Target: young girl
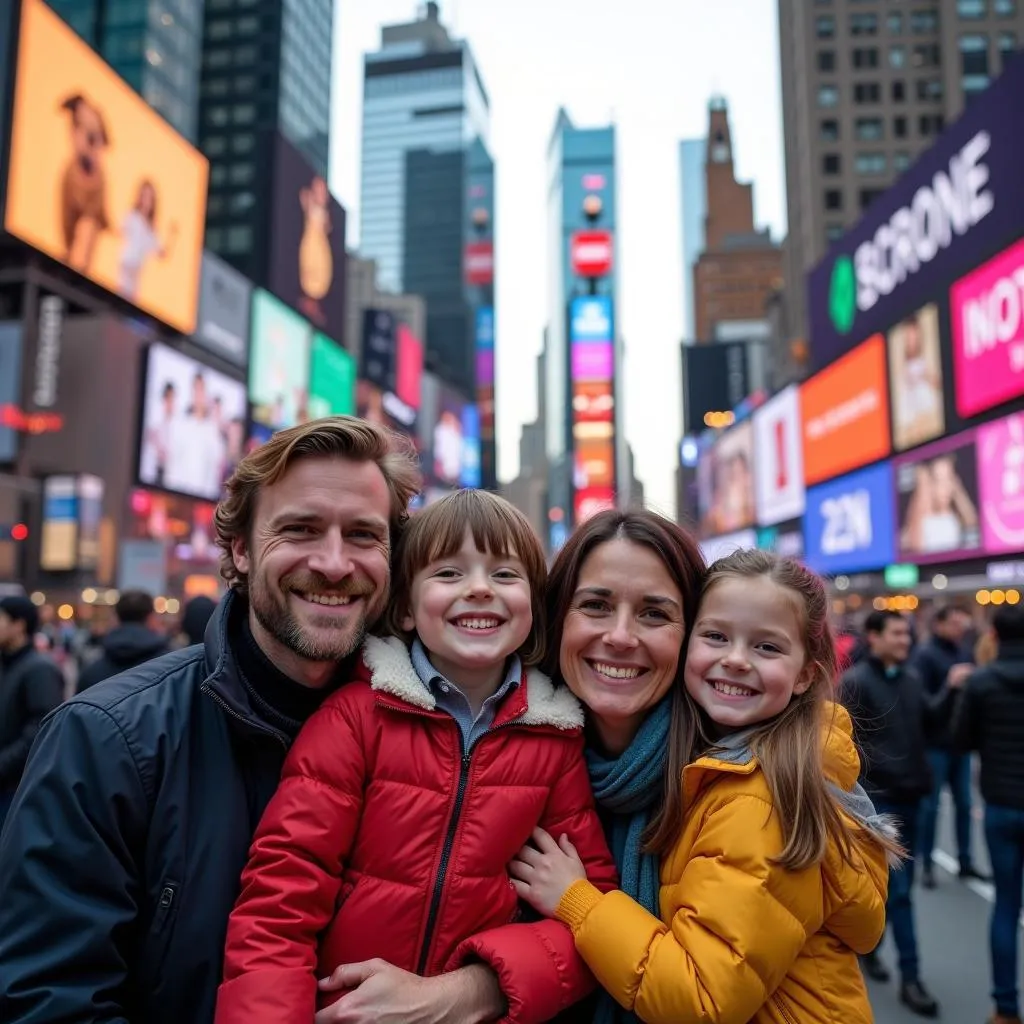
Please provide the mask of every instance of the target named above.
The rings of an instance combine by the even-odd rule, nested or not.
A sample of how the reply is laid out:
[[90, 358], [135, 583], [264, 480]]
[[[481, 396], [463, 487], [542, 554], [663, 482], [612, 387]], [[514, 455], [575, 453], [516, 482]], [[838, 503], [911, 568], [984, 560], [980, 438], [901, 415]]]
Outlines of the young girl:
[[855, 954], [873, 951], [883, 934], [888, 858], [900, 853], [891, 831], [856, 784], [859, 768], [847, 712], [828, 703], [835, 682], [835, 655], [828, 625], [828, 603], [821, 580], [796, 563], [759, 551], [741, 551], [712, 565], [688, 645], [684, 677], [692, 724], [685, 739], [682, 833], [661, 855], [660, 920], [619, 891], [603, 894], [586, 880], [586, 872], [566, 836], [555, 841], [541, 830], [511, 867], [518, 893], [538, 910], [571, 925], [578, 948], [604, 988], [625, 1011], [616, 1018], [658, 1024], [870, 1024], [872, 1015]]
[[542, 654], [544, 631], [540, 613], [546, 569], [542, 550], [526, 519], [509, 503], [484, 491], [459, 491], [413, 516], [397, 548], [389, 624], [395, 637], [365, 640], [359, 677], [333, 694], [302, 730], [287, 758], [281, 782], [256, 833], [238, 902], [229, 922], [224, 979], [218, 998], [216, 1024], [311, 1024], [317, 1007], [317, 982], [340, 966], [378, 958], [419, 975], [442, 974], [470, 960], [489, 962], [498, 975], [510, 1020], [547, 1021], [594, 988], [567, 927], [552, 921], [512, 925], [520, 910], [506, 867], [537, 826], [570, 835], [595, 885], [606, 890], [616, 885], [614, 869], [595, 810], [582, 753], [582, 710], [572, 695], [532, 668]]

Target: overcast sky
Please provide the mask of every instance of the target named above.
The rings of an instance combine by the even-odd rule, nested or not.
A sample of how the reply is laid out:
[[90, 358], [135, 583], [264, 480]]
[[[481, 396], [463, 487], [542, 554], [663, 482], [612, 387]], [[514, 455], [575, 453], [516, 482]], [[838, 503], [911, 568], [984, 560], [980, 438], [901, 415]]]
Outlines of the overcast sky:
[[[755, 217], [779, 239], [784, 234], [785, 214], [776, 6], [772, 0], [715, 0], [714, 4], [675, 0], [635, 0], [608, 8], [622, 14], [611, 19], [591, 0], [441, 0], [442, 21], [470, 43], [492, 102], [492, 151], [497, 167], [497, 412], [500, 479], [517, 475], [520, 425], [536, 416], [534, 374], [546, 316], [545, 150], [559, 105], [564, 105], [578, 127], [615, 123], [618, 131], [618, 195], [620, 302], [618, 327], [627, 344], [625, 425], [651, 505], [669, 513], [674, 508], [674, 474], [681, 421], [678, 346], [682, 335], [683, 313], [678, 141], [706, 134], [708, 98], [721, 93], [728, 101], [739, 178], [755, 182]], [[413, 19], [417, 0], [337, 0], [335, 22], [331, 186], [349, 213], [348, 246], [358, 247], [362, 53], [379, 48], [379, 26]]]

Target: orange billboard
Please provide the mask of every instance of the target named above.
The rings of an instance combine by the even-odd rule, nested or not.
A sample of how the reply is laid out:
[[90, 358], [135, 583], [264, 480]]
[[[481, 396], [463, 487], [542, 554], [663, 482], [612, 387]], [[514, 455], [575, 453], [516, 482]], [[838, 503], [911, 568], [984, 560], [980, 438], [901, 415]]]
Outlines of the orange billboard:
[[5, 230], [185, 334], [195, 329], [209, 164], [203, 156], [167, 124], [41, 0], [23, 0], [13, 110]]
[[807, 381], [800, 390], [805, 482], [809, 486], [842, 474], [885, 457], [891, 452], [884, 337], [880, 334], [872, 337]]

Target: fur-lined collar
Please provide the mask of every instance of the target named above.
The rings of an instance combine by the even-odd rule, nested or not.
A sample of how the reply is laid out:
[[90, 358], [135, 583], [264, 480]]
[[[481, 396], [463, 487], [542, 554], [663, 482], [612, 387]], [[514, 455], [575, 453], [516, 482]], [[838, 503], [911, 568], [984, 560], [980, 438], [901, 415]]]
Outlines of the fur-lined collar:
[[[371, 689], [388, 694], [416, 707], [426, 710], [436, 710], [436, 699], [414, 670], [406, 643], [395, 637], [384, 638], [368, 637], [364, 642], [362, 653], [363, 660], [371, 676]], [[556, 688], [547, 676], [535, 669], [525, 671], [526, 711], [514, 719], [515, 724], [550, 726], [567, 731], [582, 728], [584, 724], [583, 707], [566, 687]]]

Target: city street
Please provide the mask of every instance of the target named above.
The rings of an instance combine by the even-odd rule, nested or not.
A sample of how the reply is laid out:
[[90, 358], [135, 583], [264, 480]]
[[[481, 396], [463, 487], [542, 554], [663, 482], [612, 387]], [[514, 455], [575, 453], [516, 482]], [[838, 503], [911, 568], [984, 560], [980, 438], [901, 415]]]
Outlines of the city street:
[[[951, 806], [947, 798], [941, 821], [940, 849], [936, 856], [937, 890], [926, 891], [916, 884], [914, 895], [922, 980], [941, 1005], [940, 1019], [951, 1024], [984, 1024], [991, 1013], [988, 949], [988, 923], [991, 906], [991, 886], [986, 883], [961, 883], [956, 877], [955, 845], [951, 832]], [[869, 983], [876, 1024], [909, 1024], [923, 1020], [905, 1009], [898, 999], [898, 982], [894, 972], [894, 980], [884, 985]], [[975, 860], [986, 873], [988, 866], [981, 825], [979, 800], [975, 808]], [[883, 960], [892, 968], [896, 962], [891, 937], [887, 936], [882, 953]]]

